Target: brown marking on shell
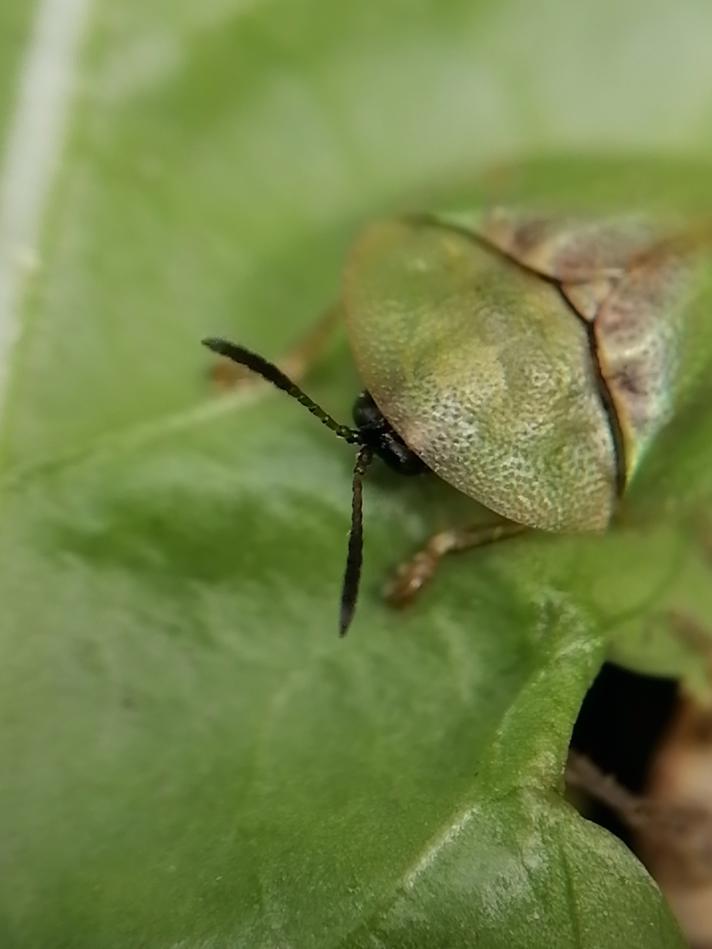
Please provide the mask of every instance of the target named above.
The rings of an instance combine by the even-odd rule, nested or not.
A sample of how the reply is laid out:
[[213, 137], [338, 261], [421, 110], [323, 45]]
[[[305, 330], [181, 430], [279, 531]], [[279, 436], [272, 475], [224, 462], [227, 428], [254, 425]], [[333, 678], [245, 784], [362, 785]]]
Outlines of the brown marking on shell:
[[621, 433], [625, 480], [629, 480], [649, 443], [672, 415], [679, 364], [679, 356], [682, 315], [692, 290], [691, 264], [699, 251], [712, 246], [712, 223], [706, 219], [677, 230], [670, 221], [654, 223], [634, 214], [612, 219], [554, 218], [502, 208], [486, 213], [479, 228], [484, 240], [526, 267], [558, 282], [566, 299], [583, 319], [595, 325], [596, 353], [603, 382], [610, 393], [616, 424]]
[[484, 216], [478, 230], [485, 240], [529, 269], [566, 284], [620, 277], [638, 254], [651, 244], [656, 233], [651, 222], [635, 214], [617, 218], [600, 218], [552, 217], [541, 214], [523, 213], [514, 209], [495, 208]]
[[603, 277], [584, 283], [572, 283], [562, 284], [562, 291], [569, 302], [581, 317], [589, 322], [594, 320], [600, 307], [611, 291], [614, 283], [610, 278]]
[[671, 418], [675, 380], [678, 370], [678, 339], [689, 280], [689, 261], [669, 245], [660, 244], [640, 259], [613, 290], [600, 309], [594, 324], [601, 370], [614, 403], [624, 440], [626, 471], [629, 480], [648, 443]]

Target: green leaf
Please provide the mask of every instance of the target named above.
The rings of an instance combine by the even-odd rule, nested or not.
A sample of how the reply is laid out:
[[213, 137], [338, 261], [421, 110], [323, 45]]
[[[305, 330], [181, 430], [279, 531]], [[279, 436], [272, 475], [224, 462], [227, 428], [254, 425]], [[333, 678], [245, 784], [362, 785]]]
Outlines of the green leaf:
[[12, 114], [13, 97], [19, 93], [18, 65], [26, 47], [34, 6], [33, 2], [4, 4], [0, 12], [0, 147], [4, 144], [7, 126]]
[[[453, 561], [410, 612], [394, 615], [381, 602], [382, 580], [435, 527], [472, 514], [472, 505], [431, 481], [408, 481], [375, 469], [366, 496], [366, 566], [357, 621], [345, 643], [336, 639], [337, 602], [348, 522], [351, 453], [295, 406], [262, 388], [216, 397], [199, 338], [221, 332], [275, 357], [337, 296], [342, 258], [360, 222], [393, 209], [536, 198], [564, 207], [579, 196], [602, 208], [625, 196], [654, 204], [661, 193], [690, 210], [708, 206], [709, 167], [703, 162], [646, 158], [653, 148], [709, 147], [712, 9], [701, 1], [676, 9], [661, 0], [628, 3], [412, 2], [345, 4], [173, 0], [65, 3], [84, 47], [66, 46], [68, 135], [51, 140], [60, 161], [40, 166], [41, 219], [33, 230], [32, 206], [19, 204], [38, 264], [28, 280], [9, 269], [13, 304], [0, 317], [22, 328], [3, 399], [0, 548], [3, 874], [0, 919], [3, 946], [161, 946], [676, 947], [681, 938], [653, 882], [621, 843], [581, 818], [562, 798], [562, 771], [573, 720], [608, 646], [637, 668], [684, 673], [700, 663], [670, 631], [670, 617], [710, 615], [704, 539], [688, 543], [710, 503], [703, 470], [711, 434], [709, 412], [686, 416], [654, 456], [632, 499], [633, 519], [602, 539], [525, 538]], [[344, 419], [359, 382], [342, 338], [309, 379], [309, 390]], [[16, 0], [0, 13], [0, 25], [23, 23], [24, 59], [2, 59], [0, 82], [8, 129], [38, 41], [29, 6]], [[639, 157], [505, 162], [515, 153], [633, 150]], [[12, 249], [6, 211], [0, 206], [0, 247]], [[663, 70], [673, 47], [680, 68]]]

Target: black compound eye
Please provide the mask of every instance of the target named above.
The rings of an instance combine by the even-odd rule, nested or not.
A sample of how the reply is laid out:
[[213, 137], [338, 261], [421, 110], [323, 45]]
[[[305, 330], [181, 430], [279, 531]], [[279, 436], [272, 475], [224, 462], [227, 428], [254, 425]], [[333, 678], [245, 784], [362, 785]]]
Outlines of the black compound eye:
[[357, 398], [353, 407], [353, 417], [363, 440], [380, 459], [395, 471], [405, 475], [419, 474], [427, 470], [427, 466], [403, 441], [383, 415], [370, 394], [365, 390]]
[[356, 399], [354, 403], [352, 412], [354, 422], [359, 429], [364, 428], [375, 430], [383, 430], [386, 426], [385, 420], [369, 392], [363, 391]]
[[377, 451], [379, 457], [392, 469], [403, 475], [418, 475], [428, 470], [425, 464], [394, 432], [382, 434]]

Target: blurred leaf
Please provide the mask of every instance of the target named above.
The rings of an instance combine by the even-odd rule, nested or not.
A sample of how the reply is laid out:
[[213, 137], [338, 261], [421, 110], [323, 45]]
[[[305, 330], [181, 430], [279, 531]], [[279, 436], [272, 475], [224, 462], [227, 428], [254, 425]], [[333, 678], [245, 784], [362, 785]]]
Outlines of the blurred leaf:
[[[691, 608], [693, 623], [710, 617], [704, 537], [690, 544], [709, 504], [703, 472], [710, 419], [686, 417], [654, 456], [631, 501], [631, 519], [609, 536], [592, 540], [530, 537], [453, 562], [412, 612], [394, 616], [379, 601], [381, 579], [427, 532], [473, 507], [432, 482], [410, 483], [376, 471], [367, 493], [367, 563], [359, 614], [349, 641], [335, 640], [336, 605], [348, 515], [351, 454], [294, 407], [264, 389], [220, 398], [210, 391], [199, 337], [219, 331], [276, 355], [336, 296], [343, 253], [361, 220], [393, 208], [535, 196], [564, 205], [580, 195], [600, 207], [615, 194], [653, 202], [658, 191], [695, 210], [707, 201], [709, 170], [704, 163], [644, 160], [653, 146], [708, 147], [712, 134], [712, 59], [706, 54], [712, 11], [706, 1], [564, 4], [403, 2], [354, 4], [169, 0], [115, 4], [95, 0], [69, 138], [49, 206], [4, 416], [0, 546], [3, 860], [2, 929], [6, 946], [488, 946], [678, 946], [680, 939], [652, 881], [620, 843], [580, 818], [561, 798], [561, 773], [573, 720], [609, 640], [632, 665], [679, 673], [694, 664], [669, 622]], [[342, 339], [310, 379], [310, 390], [343, 417], [359, 384]], [[482, 167], [520, 151], [639, 149], [639, 160], [565, 160]], [[0, 92], [9, 103], [18, 77], [3, 63]]]
[[35, 4], [29, 1], [25, 3], [14, 3], [4, 4], [0, 10], [0, 148], [4, 143], [8, 124], [12, 116], [13, 99], [17, 93], [19, 82], [18, 67], [26, 48], [27, 37]]

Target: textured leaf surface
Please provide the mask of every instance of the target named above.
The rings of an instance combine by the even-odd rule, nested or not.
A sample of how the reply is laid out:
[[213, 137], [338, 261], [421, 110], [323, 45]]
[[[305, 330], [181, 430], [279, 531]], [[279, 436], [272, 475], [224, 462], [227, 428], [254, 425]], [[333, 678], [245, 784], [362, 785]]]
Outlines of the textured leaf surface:
[[[591, 205], [662, 193], [691, 209], [708, 202], [709, 168], [693, 162], [563, 160], [481, 169], [522, 150], [704, 147], [710, 139], [712, 60], [705, 54], [712, 16], [706, 3], [561, 4], [438, 2], [342, 4], [97, 0], [87, 6], [84, 50], [70, 64], [76, 81], [67, 140], [37, 235], [38, 268], [18, 310], [22, 333], [3, 410], [0, 556], [2, 877], [0, 919], [3, 946], [266, 946], [679, 946], [679, 936], [652, 882], [623, 845], [576, 815], [559, 794], [567, 743], [583, 695], [612, 640], [618, 655], [639, 667], [688, 672], [699, 662], [670, 631], [670, 615], [710, 615], [704, 525], [710, 420], [700, 411], [671, 432], [636, 491], [630, 523], [602, 540], [527, 538], [450, 563], [416, 609], [398, 616], [381, 605], [383, 576], [432, 529], [473, 511], [439, 485], [375, 473], [367, 493], [367, 566], [357, 623], [346, 643], [335, 638], [336, 603], [348, 517], [351, 454], [293, 405], [262, 389], [220, 397], [210, 390], [200, 336], [221, 331], [274, 356], [337, 294], [341, 259], [359, 221], [392, 208], [534, 197], [564, 206], [583, 192]], [[336, 414], [346, 415], [358, 381], [342, 338], [312, 376], [310, 388]], [[1, 63], [0, 102], [11, 104], [19, 87], [18, 58]], [[13, 0], [0, 18], [30, 23], [26, 5]], [[677, 69], [660, 68], [674, 45]]]

